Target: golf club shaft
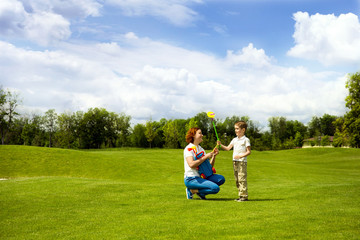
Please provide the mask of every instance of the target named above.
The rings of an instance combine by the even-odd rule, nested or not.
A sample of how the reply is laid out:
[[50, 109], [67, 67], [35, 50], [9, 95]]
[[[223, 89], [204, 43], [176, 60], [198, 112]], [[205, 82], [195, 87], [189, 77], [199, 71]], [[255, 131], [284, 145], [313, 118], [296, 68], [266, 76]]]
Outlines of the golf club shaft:
[[218, 142], [219, 140], [219, 139], [216, 129], [214, 121], [212, 121], [215, 132]]

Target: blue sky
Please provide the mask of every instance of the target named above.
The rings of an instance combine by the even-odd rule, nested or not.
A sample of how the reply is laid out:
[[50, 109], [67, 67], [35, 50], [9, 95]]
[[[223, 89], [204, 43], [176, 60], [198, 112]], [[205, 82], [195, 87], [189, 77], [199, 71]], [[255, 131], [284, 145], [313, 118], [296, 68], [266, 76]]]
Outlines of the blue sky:
[[345, 87], [346, 75], [360, 70], [360, 0], [337, 1], [333, 0], [185, 0], [67, 0], [1, 0], [0, 5], [0, 80], [0, 85], [20, 94], [23, 100], [20, 110], [27, 114], [43, 112], [53, 108], [59, 113], [67, 111], [85, 111], [91, 107], [104, 107], [110, 111], [131, 115], [134, 123], [154, 119], [189, 118], [202, 111], [214, 111], [219, 118], [235, 115], [248, 116], [265, 127], [270, 116], [282, 116], [307, 123], [313, 115], [321, 116], [325, 113], [339, 116], [345, 113], [344, 99], [348, 93]]
[[[155, 40], [166, 41], [170, 41], [182, 47], [202, 51], [207, 51], [223, 57], [228, 49], [239, 49], [250, 42], [254, 43], [257, 47], [265, 49], [269, 55], [281, 57], [286, 54], [287, 49], [292, 48], [294, 40], [292, 36], [294, 29], [294, 25], [293, 14], [299, 11], [307, 12], [311, 15], [317, 13], [338, 15], [351, 12], [359, 15], [359, 1], [319, 0], [277, 0], [273, 1], [265, 0], [229, 1], [225, 0], [223, 1], [205, 1], [202, 3], [190, 5], [197, 15], [193, 22], [182, 26], [175, 26], [165, 19], [158, 17], [148, 16], [144, 15], [140, 16], [121, 16], [121, 10], [106, 5], [103, 10], [109, 14], [97, 18], [93, 18], [91, 22], [101, 23], [105, 26], [111, 26], [111, 31], [118, 32], [134, 32], [141, 37], [148, 37]], [[106, 38], [106, 36], [101, 36], [100, 40]]]

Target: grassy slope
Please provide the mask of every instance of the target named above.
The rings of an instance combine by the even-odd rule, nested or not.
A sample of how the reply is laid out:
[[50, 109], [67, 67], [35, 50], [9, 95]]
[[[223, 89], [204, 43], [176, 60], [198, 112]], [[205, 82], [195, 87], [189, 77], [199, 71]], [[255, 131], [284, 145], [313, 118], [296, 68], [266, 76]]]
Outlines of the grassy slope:
[[0, 146], [0, 178], [11, 178], [7, 181], [0, 181], [0, 239], [188, 239], [196, 238], [215, 239], [335, 239], [358, 239], [360, 235], [360, 149], [306, 149], [272, 152], [253, 152], [249, 159], [248, 170], [249, 202], [237, 203], [233, 201], [236, 195], [231, 164], [231, 152], [221, 152], [217, 159], [216, 167], [219, 173], [224, 175], [227, 181], [218, 195], [209, 196], [210, 201], [186, 200], [183, 179], [183, 163], [182, 150], [165, 150], [123, 149], [116, 151], [78, 151], [18, 146]]

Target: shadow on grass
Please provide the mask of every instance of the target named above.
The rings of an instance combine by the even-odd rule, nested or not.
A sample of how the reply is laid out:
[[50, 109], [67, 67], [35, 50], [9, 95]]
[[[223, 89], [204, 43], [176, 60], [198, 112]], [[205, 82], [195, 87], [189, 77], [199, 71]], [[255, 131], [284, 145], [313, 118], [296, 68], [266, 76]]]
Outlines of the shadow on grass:
[[[207, 201], [233, 201], [236, 199], [234, 198], [218, 198], [210, 199], [212, 198], [207, 198]], [[285, 199], [249, 199], [247, 202], [267, 201], [281, 201]], [[200, 200], [202, 199], [198, 199], [196, 200]]]

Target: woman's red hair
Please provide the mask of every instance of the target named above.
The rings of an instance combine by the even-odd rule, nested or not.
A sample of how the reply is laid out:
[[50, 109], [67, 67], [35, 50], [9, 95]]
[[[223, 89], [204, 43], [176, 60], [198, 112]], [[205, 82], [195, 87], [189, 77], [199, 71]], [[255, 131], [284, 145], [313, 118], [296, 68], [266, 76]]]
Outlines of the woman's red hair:
[[187, 133], [186, 136], [186, 142], [189, 143], [193, 143], [194, 141], [194, 137], [196, 133], [200, 128], [196, 127], [192, 128], [190, 128]]

